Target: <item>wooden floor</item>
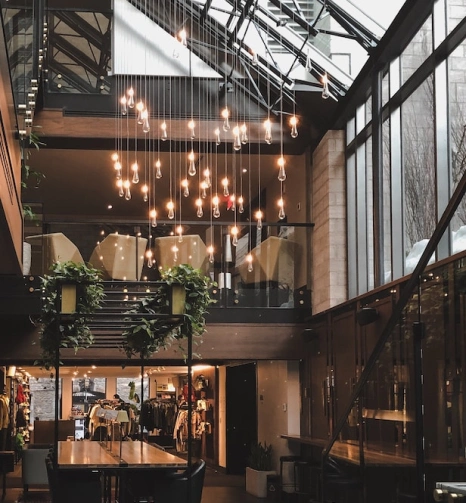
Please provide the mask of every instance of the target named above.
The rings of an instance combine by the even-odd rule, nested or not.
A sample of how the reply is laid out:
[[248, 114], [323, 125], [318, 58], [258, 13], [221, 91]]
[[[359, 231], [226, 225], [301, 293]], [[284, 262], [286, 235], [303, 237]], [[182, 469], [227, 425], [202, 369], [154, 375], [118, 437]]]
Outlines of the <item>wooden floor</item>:
[[[277, 503], [272, 499], [263, 499], [256, 498], [246, 493], [244, 485], [244, 476], [226, 475], [212, 468], [207, 467], [204, 487], [203, 492], [202, 503]], [[23, 496], [23, 491], [21, 485], [21, 465], [17, 464], [14, 473], [7, 475], [7, 485], [6, 496], [2, 503], [49, 503], [48, 491], [44, 489], [37, 489], [31, 488], [26, 499]]]

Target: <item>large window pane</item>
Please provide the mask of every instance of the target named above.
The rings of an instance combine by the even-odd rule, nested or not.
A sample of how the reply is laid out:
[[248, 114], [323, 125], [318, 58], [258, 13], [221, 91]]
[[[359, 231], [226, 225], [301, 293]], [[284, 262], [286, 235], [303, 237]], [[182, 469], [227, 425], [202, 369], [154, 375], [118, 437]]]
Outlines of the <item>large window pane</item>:
[[466, 17], [466, 0], [446, 0], [447, 8], [447, 35]]
[[419, 67], [432, 52], [433, 43], [432, 42], [432, 17], [430, 16], [408, 45], [401, 55], [402, 81], [404, 83], [408, 80]]
[[434, 115], [433, 98], [433, 77], [431, 76], [402, 104], [402, 154], [403, 176], [404, 218], [404, 231], [406, 262], [405, 267], [405, 273], [412, 272], [436, 226], [436, 192], [435, 159]]
[[[35, 420], [55, 420], [55, 378], [52, 372], [50, 378], [44, 378], [30, 379], [31, 402], [30, 413], [31, 422]], [[62, 384], [60, 379], [59, 390], [59, 396], [61, 401]]]
[[82, 377], [80, 378], [74, 378], [72, 384], [72, 415], [76, 415], [80, 413], [84, 414], [89, 412], [90, 406], [98, 400], [106, 397], [106, 378], [96, 378]]
[[375, 285], [374, 282], [374, 235], [373, 231], [374, 221], [373, 185], [372, 152], [372, 138], [370, 138], [366, 143], [366, 193], [367, 215], [367, 278], [368, 290], [373, 289]]
[[392, 280], [391, 244], [391, 213], [391, 170], [390, 147], [390, 120], [388, 119], [383, 123], [382, 130], [382, 135], [383, 175], [382, 183], [383, 185], [383, 201], [382, 206], [383, 218], [382, 241], [381, 245], [383, 250], [384, 262], [384, 268], [382, 281], [386, 283]]
[[[141, 377], [136, 377], [134, 378], [117, 378], [117, 383], [116, 385], [117, 393], [123, 401], [128, 403], [133, 404], [140, 410], [141, 404]], [[144, 377], [144, 387], [143, 400], [149, 399], [149, 379]]]

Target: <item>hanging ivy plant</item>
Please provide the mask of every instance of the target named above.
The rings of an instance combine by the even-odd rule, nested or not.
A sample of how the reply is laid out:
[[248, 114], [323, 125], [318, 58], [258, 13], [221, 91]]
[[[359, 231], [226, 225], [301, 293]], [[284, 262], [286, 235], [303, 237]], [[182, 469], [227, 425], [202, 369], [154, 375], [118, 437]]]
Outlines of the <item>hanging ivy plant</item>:
[[149, 297], [145, 297], [135, 304], [128, 314], [139, 314], [141, 317], [131, 318], [133, 322], [123, 333], [123, 342], [122, 349], [128, 358], [136, 356], [142, 359], [148, 359], [152, 354], [170, 346], [175, 342], [180, 342], [180, 348], [184, 349], [182, 343], [189, 336], [194, 336], [196, 345], [200, 343], [202, 336], [205, 331], [205, 317], [209, 305], [214, 302], [210, 295], [210, 289], [215, 283], [200, 270], [186, 264], [181, 264], [161, 271], [161, 281], [170, 285], [177, 284], [184, 286], [186, 294], [184, 315], [181, 320], [159, 316], [167, 312], [170, 300], [168, 296], [169, 291], [165, 288], [158, 289]]
[[[35, 363], [44, 367], [48, 370], [55, 366], [57, 348], [73, 348], [76, 352], [80, 349], [89, 347], [95, 340], [87, 324], [88, 317], [96, 312], [101, 306], [104, 296], [103, 284], [99, 271], [84, 264], [69, 261], [67, 262], [55, 262], [51, 268], [51, 273], [41, 278], [42, 300], [42, 307], [39, 322], [41, 327], [40, 336], [41, 358]], [[67, 317], [66, 322], [60, 314], [60, 309], [58, 296], [62, 284], [77, 284], [76, 312], [71, 316]]]

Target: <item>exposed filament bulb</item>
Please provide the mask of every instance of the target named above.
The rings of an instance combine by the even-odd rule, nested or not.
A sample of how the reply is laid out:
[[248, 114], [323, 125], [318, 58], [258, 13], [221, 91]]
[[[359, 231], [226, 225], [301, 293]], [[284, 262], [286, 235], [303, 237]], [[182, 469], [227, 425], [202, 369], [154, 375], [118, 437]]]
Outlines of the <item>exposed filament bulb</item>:
[[118, 195], [119, 193], [119, 197], [123, 197], [124, 196], [123, 181], [120, 179], [118, 179], [117, 182], [117, 186], [119, 190]]
[[127, 115], [127, 100], [126, 96], [122, 96], [120, 99], [121, 108], [121, 112], [123, 116]]
[[248, 253], [246, 256], [247, 267], [247, 271], [250, 272], [254, 271], [253, 270], [253, 258], [251, 253]]
[[240, 213], [244, 213], [244, 200], [243, 196], [239, 196], [238, 199], [238, 212]]
[[143, 124], [143, 122], [142, 113], [144, 109], [144, 105], [142, 101], [141, 100], [136, 104], [137, 116], [137, 123], [141, 125]]
[[204, 180], [206, 188], [210, 188], [211, 186], [210, 168], [205, 168], [203, 173], [204, 175]]
[[222, 110], [221, 114], [224, 120], [223, 125], [223, 129], [224, 131], [228, 131], [230, 129], [229, 118], [229, 111], [227, 107], [226, 107]]
[[163, 121], [160, 127], [162, 131], [161, 136], [162, 141], [166, 141], [168, 138], [167, 129], [167, 125], [165, 121]]
[[241, 145], [240, 130], [238, 126], [235, 126], [233, 129], [234, 140], [233, 145], [234, 150], [238, 151], [241, 149]]
[[219, 198], [217, 195], [212, 198], [213, 210], [213, 216], [214, 218], [218, 218], [220, 217], [219, 202]]
[[286, 215], [284, 209], [284, 201], [282, 197], [278, 200], [279, 212], [279, 219], [282, 220], [284, 219]]
[[183, 189], [183, 195], [184, 197], [188, 197], [189, 195], [189, 184], [187, 179], [183, 179], [181, 182], [181, 185]]
[[157, 179], [158, 179], [162, 178], [161, 163], [162, 162], [158, 159], [155, 163], [156, 172], [155, 175]]
[[272, 138], [271, 121], [268, 119], [267, 118], [264, 122], [265, 134], [265, 142], [270, 145], [272, 142]]
[[205, 181], [202, 181], [200, 184], [200, 195], [202, 199], [205, 199], [207, 196], [207, 191], [206, 193], [207, 186]]
[[172, 250], [174, 256], [173, 257], [174, 262], [177, 262], [178, 258], [178, 248], [175, 244], [171, 249], [171, 252]]
[[297, 127], [298, 121], [296, 116], [294, 114], [290, 119], [289, 124], [290, 122], [291, 130], [291, 136], [292, 138], [296, 138], [298, 135], [298, 131]]
[[263, 214], [261, 210], [257, 210], [259, 211], [256, 211], [255, 216], [257, 220], [257, 228], [258, 230], [262, 229], [262, 222]]
[[176, 233], [178, 234], [178, 241], [181, 243], [183, 240], [183, 228], [180, 224], [176, 229]]
[[232, 211], [235, 211], [236, 209], [236, 198], [234, 194], [233, 193], [230, 197], [230, 207]]
[[196, 135], [195, 134], [195, 122], [192, 120], [191, 119], [188, 123], [188, 127], [190, 130], [190, 137], [191, 139], [195, 139]]
[[188, 156], [189, 164], [188, 171], [188, 175], [190, 176], [194, 176], [196, 173], [195, 159], [195, 155], [193, 150], [192, 149]]
[[221, 184], [222, 182], [223, 190], [223, 195], [227, 197], [228, 195], [229, 197], [229, 181], [227, 177], [225, 177], [224, 179], [223, 177]]
[[197, 210], [196, 215], [197, 213], [197, 217], [202, 218], [203, 214], [202, 202], [202, 198], [198, 198], [196, 201]]
[[157, 221], [156, 216], [157, 218], [157, 213], [155, 208], [154, 208], [150, 210], [149, 214], [150, 222], [152, 227], [156, 227], [157, 225]]
[[148, 133], [150, 130], [149, 115], [147, 109], [144, 109], [141, 114], [143, 125], [142, 129], [144, 133]]
[[285, 160], [283, 156], [281, 156], [277, 161], [278, 167], [279, 165], [278, 180], [281, 181], [285, 181], [286, 179], [285, 164]]
[[114, 163], [114, 167], [116, 174], [116, 178], [117, 180], [121, 179], [122, 173], [122, 168], [121, 164], [118, 160]]
[[130, 182], [129, 180], [125, 180], [123, 183], [123, 187], [125, 192], [124, 196], [126, 200], [130, 200], [131, 198], [130, 186]]
[[151, 250], [149, 248], [146, 252], [147, 263], [147, 267], [150, 268], [154, 267], [153, 266], [153, 254]]
[[174, 206], [175, 208], [174, 202], [170, 200], [167, 204], [168, 216], [169, 219], [173, 219], [174, 217]]
[[133, 171], [132, 183], [137, 184], [139, 181], [139, 175], [138, 170], [139, 170], [137, 162], [134, 162], [131, 167], [132, 173]]
[[143, 201], [146, 202], [148, 201], [148, 189], [149, 191], [147, 184], [143, 184], [141, 188], [141, 191], [143, 195]]
[[219, 127], [214, 130], [216, 144], [217, 146], [221, 144], [220, 131]]
[[214, 247], [211, 245], [210, 244], [207, 248], [207, 251], [209, 256], [208, 261], [209, 259], [209, 263], [213, 264], [214, 262]]
[[113, 152], [111, 156], [111, 160], [114, 162], [118, 161], [119, 160], [119, 156], [117, 152]]
[[248, 142], [247, 127], [245, 123], [243, 123], [240, 128], [241, 132], [241, 142], [242, 144], [246, 144]]
[[134, 89], [131, 87], [130, 87], [127, 92], [128, 97], [127, 100], [127, 104], [128, 108], [132, 109], [135, 105], [134, 98]]
[[237, 246], [238, 242], [238, 236], [239, 230], [237, 226], [233, 226], [230, 231], [232, 236], [232, 244], [233, 246]]

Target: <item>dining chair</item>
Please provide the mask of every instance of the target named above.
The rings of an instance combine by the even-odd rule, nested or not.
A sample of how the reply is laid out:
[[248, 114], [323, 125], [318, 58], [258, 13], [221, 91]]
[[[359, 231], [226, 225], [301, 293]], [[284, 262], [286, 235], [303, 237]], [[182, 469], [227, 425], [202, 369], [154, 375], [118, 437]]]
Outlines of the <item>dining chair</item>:
[[151, 470], [137, 474], [144, 477], [146, 484], [142, 493], [141, 479], [138, 475], [138, 481], [134, 478], [129, 478], [126, 489], [127, 501], [134, 503], [140, 503], [149, 501], [153, 501], [159, 503], [183, 503], [188, 502], [188, 497], [190, 494], [189, 503], [200, 503], [201, 501], [206, 467], [205, 460], [199, 460], [189, 468], [182, 472], [161, 472], [155, 473]]

